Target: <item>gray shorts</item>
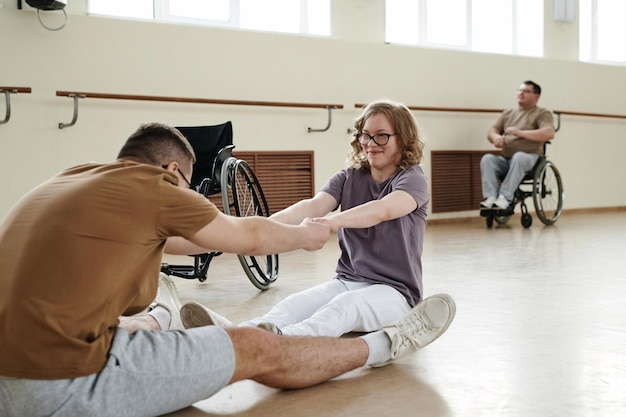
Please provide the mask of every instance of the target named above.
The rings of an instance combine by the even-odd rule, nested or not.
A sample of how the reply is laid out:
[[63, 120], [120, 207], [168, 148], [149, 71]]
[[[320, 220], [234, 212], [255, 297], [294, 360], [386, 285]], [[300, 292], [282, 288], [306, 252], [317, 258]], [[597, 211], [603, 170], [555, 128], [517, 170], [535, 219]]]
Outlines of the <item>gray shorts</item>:
[[63, 380], [36, 380], [0, 377], [0, 416], [12, 417], [45, 416], [156, 416], [180, 409], [211, 396], [227, 385], [234, 372], [235, 358], [231, 340], [224, 330], [214, 325], [182, 331], [139, 331], [131, 335], [118, 327], [105, 366], [99, 373], [83, 377]]

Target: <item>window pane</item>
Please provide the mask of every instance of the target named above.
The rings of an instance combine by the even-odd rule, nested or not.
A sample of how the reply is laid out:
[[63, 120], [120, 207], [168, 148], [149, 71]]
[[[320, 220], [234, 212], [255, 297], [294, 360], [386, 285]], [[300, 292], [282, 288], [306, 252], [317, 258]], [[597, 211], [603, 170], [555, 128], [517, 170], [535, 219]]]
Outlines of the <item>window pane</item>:
[[517, 0], [516, 14], [517, 20], [516, 26], [517, 30], [516, 38], [517, 54], [529, 56], [543, 56], [544, 8], [543, 0]]
[[91, 14], [97, 14], [113, 16], [149, 19], [154, 19], [154, 11], [153, 0], [89, 0], [88, 7], [88, 12]]
[[418, 2], [414, 0], [386, 0], [386, 42], [409, 44], [417, 44], [419, 39], [418, 24], [419, 19], [418, 8]]
[[624, 26], [623, 21], [626, 16], [626, 3], [622, 0], [597, 0], [597, 58], [603, 61], [622, 62], [626, 61], [626, 53], [624, 45], [624, 39], [626, 39], [626, 26]]
[[466, 0], [426, 0], [427, 26], [426, 42], [432, 43], [461, 46], [466, 45], [467, 7]]
[[250, 29], [294, 33], [300, 33], [300, 0], [266, 0], [262, 1], [256, 0], [240, 0], [240, 24], [241, 28]]
[[230, 0], [169, 0], [169, 14], [175, 16], [192, 18], [197, 19], [228, 21], [230, 17]]
[[472, 5], [472, 50], [485, 52], [502, 53], [512, 53], [513, 37], [513, 33], [512, 0], [473, 0]]
[[328, 36], [331, 34], [330, 23], [330, 0], [307, 0], [307, 28], [306, 32], [310, 34]]

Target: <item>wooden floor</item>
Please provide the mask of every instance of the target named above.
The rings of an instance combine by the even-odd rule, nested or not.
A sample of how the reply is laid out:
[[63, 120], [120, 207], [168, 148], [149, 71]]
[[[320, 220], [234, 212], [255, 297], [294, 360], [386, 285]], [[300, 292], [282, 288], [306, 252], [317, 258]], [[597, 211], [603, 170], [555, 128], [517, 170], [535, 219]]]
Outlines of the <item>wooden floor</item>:
[[[271, 389], [250, 381], [244, 381], [225, 388], [213, 397], [171, 415], [180, 416], [345, 416], [374, 417], [388, 416], [585, 417], [599, 416], [614, 417], [626, 415], [626, 211], [610, 211], [598, 213], [564, 213], [554, 226], [546, 227], [536, 219], [531, 229], [523, 229], [516, 214], [506, 225], [488, 230], [481, 219], [464, 223], [430, 224], [427, 228], [423, 261], [425, 296], [443, 292], [451, 294], [457, 301], [456, 319], [442, 338], [419, 352], [381, 369], [359, 369], [327, 383], [308, 389], [288, 391]], [[234, 255], [221, 255], [212, 261], [207, 282], [176, 280], [181, 300], [198, 300], [236, 322], [258, 315], [288, 294], [331, 278], [338, 254], [337, 241], [331, 240], [323, 250], [314, 253], [294, 252], [280, 256], [280, 278], [268, 291], [261, 292], [251, 285]], [[187, 258], [168, 258], [174, 260], [187, 262]]]

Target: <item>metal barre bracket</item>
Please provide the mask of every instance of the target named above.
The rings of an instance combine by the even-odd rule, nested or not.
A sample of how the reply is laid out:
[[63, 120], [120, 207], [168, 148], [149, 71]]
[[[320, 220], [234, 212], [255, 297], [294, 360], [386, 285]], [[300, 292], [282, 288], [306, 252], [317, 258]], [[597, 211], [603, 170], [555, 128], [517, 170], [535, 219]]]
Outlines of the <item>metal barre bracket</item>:
[[78, 115], [78, 99], [85, 98], [86, 96], [82, 94], [68, 94], [68, 98], [69, 97], [73, 98], [73, 104], [74, 102], [73, 111], [73, 117], [70, 123], [58, 123], [58, 128], [61, 129], [72, 126], [76, 123]]
[[0, 121], [0, 124], [4, 124], [8, 122], [10, 120], [11, 112], [10, 94], [13, 93], [17, 93], [18, 91], [14, 89], [2, 89], [0, 92], [4, 93], [5, 97], [6, 105], [6, 114], [4, 120]]
[[325, 107], [328, 111], [328, 121], [326, 127], [322, 129], [316, 129], [309, 127], [308, 127], [307, 131], [308, 133], [317, 132], [323, 132], [327, 131], [330, 127], [332, 122], [332, 110], [336, 107], [332, 106]]

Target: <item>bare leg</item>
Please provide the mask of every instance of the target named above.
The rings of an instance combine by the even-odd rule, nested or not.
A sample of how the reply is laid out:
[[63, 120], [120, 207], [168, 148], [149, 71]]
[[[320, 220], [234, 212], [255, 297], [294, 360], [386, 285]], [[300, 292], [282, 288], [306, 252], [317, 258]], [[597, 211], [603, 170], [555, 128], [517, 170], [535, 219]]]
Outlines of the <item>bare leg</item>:
[[251, 379], [268, 386], [279, 388], [303, 388], [323, 382], [364, 365], [368, 357], [369, 349], [365, 341], [359, 338], [344, 339], [315, 337], [295, 337], [279, 336], [257, 328], [249, 327], [224, 329], [229, 333], [235, 350], [236, 360], [235, 371], [230, 383], [245, 379]]
[[131, 334], [138, 330], [161, 330], [159, 324], [152, 315], [146, 314], [138, 314], [140, 315], [128, 316], [120, 316], [119, 319], [120, 320], [119, 327], [120, 327], [126, 330]]

